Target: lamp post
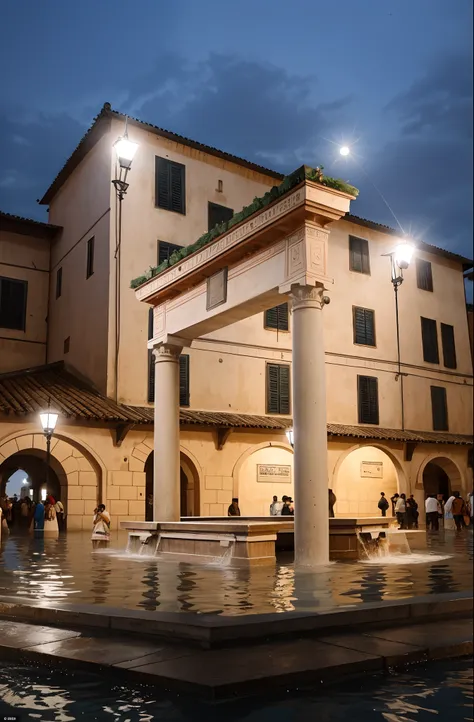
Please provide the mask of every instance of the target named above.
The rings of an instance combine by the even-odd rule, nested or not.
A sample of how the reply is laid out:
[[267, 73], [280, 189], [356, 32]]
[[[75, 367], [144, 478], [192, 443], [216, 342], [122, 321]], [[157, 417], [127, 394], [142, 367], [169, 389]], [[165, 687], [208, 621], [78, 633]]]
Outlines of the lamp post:
[[114, 145], [116, 155], [115, 178], [111, 181], [116, 191], [117, 207], [115, 228], [116, 240], [114, 257], [116, 264], [115, 287], [115, 370], [114, 391], [115, 401], [118, 402], [118, 366], [120, 339], [120, 255], [122, 236], [122, 203], [129, 186], [127, 179], [128, 172], [130, 171], [133, 159], [138, 148], [138, 144], [128, 140], [127, 119], [126, 119], [124, 135], [118, 138]]
[[46, 491], [49, 492], [49, 475], [50, 467], [51, 445], [51, 439], [53, 435], [59, 414], [51, 411], [49, 404], [48, 405], [48, 410], [39, 414], [42, 427], [46, 440]]
[[400, 380], [401, 402], [401, 421], [402, 431], [405, 427], [404, 402], [403, 375], [401, 369], [400, 338], [399, 312], [398, 295], [398, 290], [404, 280], [403, 271], [409, 267], [414, 251], [414, 247], [411, 243], [407, 242], [399, 243], [393, 251], [385, 255], [390, 257], [391, 269], [391, 280], [395, 295], [396, 332], [397, 346], [397, 369], [396, 380]]

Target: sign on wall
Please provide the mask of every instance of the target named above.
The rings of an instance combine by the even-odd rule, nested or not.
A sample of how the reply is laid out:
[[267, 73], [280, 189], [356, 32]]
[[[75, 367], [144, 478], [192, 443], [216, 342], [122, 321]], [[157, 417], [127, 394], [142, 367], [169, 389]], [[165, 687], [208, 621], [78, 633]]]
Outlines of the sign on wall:
[[363, 478], [374, 478], [379, 479], [383, 478], [383, 462], [375, 461], [362, 461], [360, 467], [360, 476]]
[[257, 482], [278, 483], [291, 483], [291, 465], [271, 465], [257, 464]]
[[227, 285], [228, 269], [226, 268], [222, 269], [207, 279], [207, 310], [210, 310], [226, 302], [227, 300]]

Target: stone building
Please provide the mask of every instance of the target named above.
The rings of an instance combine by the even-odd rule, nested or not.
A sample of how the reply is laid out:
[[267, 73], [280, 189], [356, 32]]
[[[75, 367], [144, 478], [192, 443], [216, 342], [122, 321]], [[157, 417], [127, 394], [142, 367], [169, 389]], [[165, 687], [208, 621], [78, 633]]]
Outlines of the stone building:
[[[153, 358], [146, 344], [153, 334], [152, 312], [136, 299], [129, 283], [240, 210], [283, 180], [280, 174], [145, 123], [128, 119], [129, 138], [140, 144], [128, 178], [130, 185], [123, 203], [122, 234], [118, 244], [118, 207], [112, 180], [117, 176], [113, 143], [123, 134], [125, 117], [105, 106], [40, 201], [50, 209], [48, 225], [2, 214], [0, 218], [0, 472], [0, 494], [13, 471], [23, 468], [37, 489], [45, 485], [45, 444], [37, 413], [50, 403], [60, 414], [52, 444], [50, 486], [67, 507], [68, 529], [89, 528], [92, 511], [99, 499], [108, 505], [115, 527], [121, 519], [143, 519], [147, 513], [147, 497], [152, 490], [154, 377]], [[472, 260], [420, 241], [399, 293], [400, 319], [400, 369], [397, 356], [396, 318], [388, 257], [398, 239], [395, 230], [350, 214], [330, 224], [327, 266], [331, 277], [330, 304], [324, 311], [327, 389], [328, 485], [337, 493], [336, 516], [375, 514], [380, 491], [414, 493], [420, 503], [428, 491], [468, 490], [472, 485], [472, 362], [462, 274], [472, 268]], [[285, 432], [292, 426], [291, 355], [292, 314], [288, 302], [201, 336], [185, 349], [180, 360], [180, 391], [181, 511], [183, 515], [223, 515], [233, 496], [238, 496], [243, 515], [266, 515], [273, 495], [293, 494], [292, 449]]]

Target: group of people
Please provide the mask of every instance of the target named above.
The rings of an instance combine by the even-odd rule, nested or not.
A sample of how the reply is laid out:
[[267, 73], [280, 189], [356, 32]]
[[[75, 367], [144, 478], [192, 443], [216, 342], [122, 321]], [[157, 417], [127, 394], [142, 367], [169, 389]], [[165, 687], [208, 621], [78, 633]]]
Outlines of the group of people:
[[0, 515], [2, 519], [2, 527], [3, 531], [63, 531], [65, 524], [65, 511], [62, 502], [49, 494], [44, 501], [39, 501], [35, 503], [29, 496], [18, 499], [16, 494], [11, 498], [6, 496], [0, 499]]
[[[438, 532], [440, 519], [444, 520], [444, 528], [460, 530], [465, 526], [473, 524], [474, 508], [473, 491], [468, 497], [467, 502], [462, 498], [459, 491], [454, 491], [446, 502], [441, 494], [428, 496], [425, 502], [426, 522], [426, 528]], [[404, 494], [395, 493], [390, 500], [392, 507], [392, 516], [396, 516], [400, 529], [418, 529], [419, 512], [417, 503], [413, 495], [408, 497]], [[378, 507], [383, 517], [385, 517], [390, 506], [384, 492], [381, 492]]]
[[294, 516], [294, 503], [292, 498], [286, 495], [283, 495], [281, 501], [278, 500], [278, 496], [274, 495], [272, 502], [270, 505], [270, 516]]

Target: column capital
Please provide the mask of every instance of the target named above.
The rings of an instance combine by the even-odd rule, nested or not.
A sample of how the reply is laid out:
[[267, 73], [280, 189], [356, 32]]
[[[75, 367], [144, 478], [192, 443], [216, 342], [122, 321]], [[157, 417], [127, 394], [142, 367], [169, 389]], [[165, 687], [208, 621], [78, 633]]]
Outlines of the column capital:
[[290, 297], [292, 301], [292, 312], [301, 308], [316, 308], [321, 310], [325, 306], [324, 295], [324, 286], [320, 284], [315, 286], [301, 285], [294, 285], [291, 290]]
[[154, 347], [153, 352], [155, 363], [166, 361], [177, 362], [182, 351], [182, 346], [178, 346], [173, 344], [167, 344], [163, 343]]

